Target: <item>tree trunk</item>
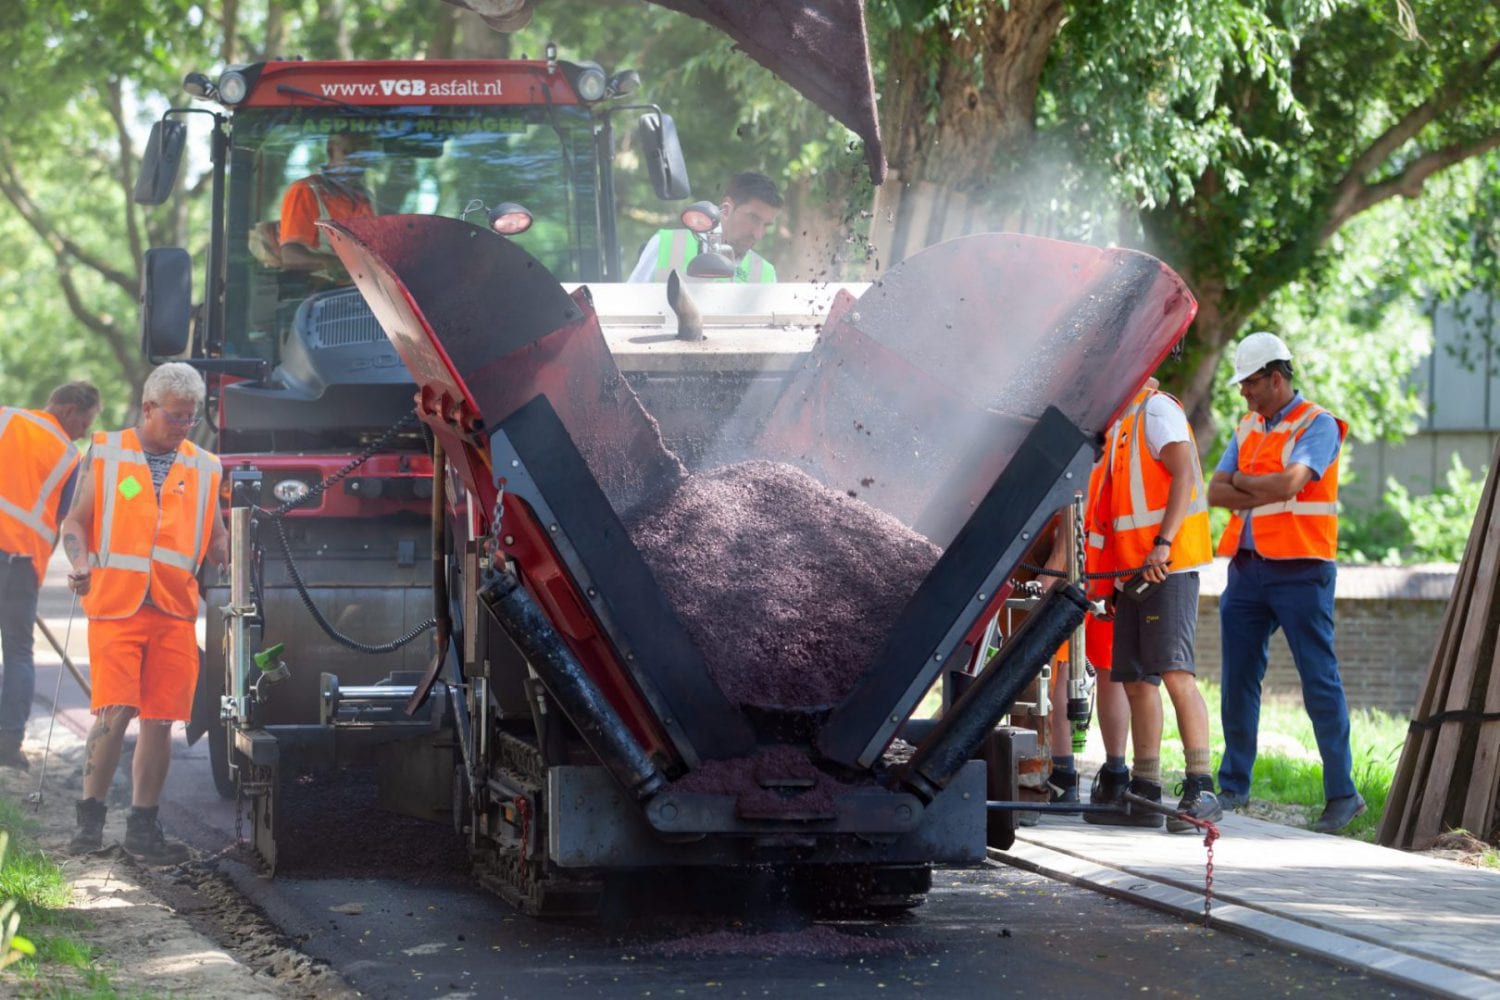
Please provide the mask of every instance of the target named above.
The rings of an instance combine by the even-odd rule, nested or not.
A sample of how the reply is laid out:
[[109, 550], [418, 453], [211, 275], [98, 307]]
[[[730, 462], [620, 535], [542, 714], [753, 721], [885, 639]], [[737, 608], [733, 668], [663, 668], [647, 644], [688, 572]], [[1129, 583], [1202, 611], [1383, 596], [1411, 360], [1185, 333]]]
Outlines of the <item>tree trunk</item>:
[[992, 3], [977, 20], [956, 28], [937, 26], [921, 33], [893, 33], [889, 36], [884, 107], [890, 177], [877, 194], [875, 209], [878, 251], [885, 267], [931, 242], [976, 229], [975, 216], [1003, 187], [1004, 166], [1021, 158], [1032, 139], [1040, 74], [1065, 12], [1062, 0], [1013, 0], [1005, 11]]

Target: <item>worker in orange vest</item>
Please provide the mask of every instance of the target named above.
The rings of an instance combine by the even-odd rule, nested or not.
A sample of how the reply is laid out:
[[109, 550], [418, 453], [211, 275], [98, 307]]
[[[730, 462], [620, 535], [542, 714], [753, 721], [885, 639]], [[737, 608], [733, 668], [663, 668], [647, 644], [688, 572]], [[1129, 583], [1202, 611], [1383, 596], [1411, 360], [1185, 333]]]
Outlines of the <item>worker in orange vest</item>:
[[1323, 763], [1325, 809], [1312, 828], [1321, 832], [1336, 832], [1367, 809], [1353, 782], [1349, 715], [1334, 648], [1334, 597], [1336, 574], [1339, 457], [1348, 426], [1294, 390], [1291, 352], [1280, 338], [1266, 331], [1248, 335], [1236, 349], [1233, 380], [1250, 409], [1240, 422], [1209, 484], [1209, 502], [1233, 512], [1217, 553], [1232, 557], [1220, 605], [1223, 687], [1221, 713], [1226, 748], [1218, 772], [1225, 805], [1238, 808], [1248, 802], [1257, 745], [1261, 686], [1267, 664], [1269, 637], [1279, 627], [1283, 630], [1301, 679], [1304, 704], [1312, 722]]
[[205, 559], [224, 567], [228, 557], [227, 533], [217, 504], [222, 469], [218, 458], [185, 439], [200, 419], [206, 392], [201, 375], [186, 363], [161, 364], [145, 379], [141, 417], [135, 428], [95, 435], [78, 497], [63, 525], [62, 544], [72, 567], [68, 585], [81, 596], [88, 619], [94, 725], [87, 739], [82, 800], [77, 803], [77, 831], [69, 847], [77, 854], [102, 848], [106, 796], [120, 758], [126, 729], [132, 717], [140, 720], [132, 773], [134, 794], [123, 846], [129, 854], [150, 864], [174, 863], [187, 859], [186, 845], [165, 839], [158, 817], [159, 801], [171, 761], [171, 723], [188, 720], [200, 661], [194, 627], [199, 605], [198, 571]]
[[321, 220], [341, 221], [375, 215], [370, 195], [365, 186], [365, 174], [368, 164], [377, 157], [371, 136], [362, 132], [334, 132], [326, 142], [327, 161], [318, 172], [292, 183], [283, 195], [278, 233], [280, 266], [288, 270], [342, 273], [342, 264], [332, 250], [323, 245], [315, 223]]
[[[1195, 643], [1200, 568], [1212, 561], [1206, 492], [1193, 435], [1180, 404], [1159, 389], [1156, 379], [1149, 379], [1108, 432], [1094, 525], [1102, 534], [1103, 564], [1120, 571], [1141, 567], [1140, 579], [1116, 583], [1111, 683], [1122, 683], [1129, 702], [1133, 750], [1132, 771], [1102, 768], [1090, 801], [1113, 805], [1124, 801], [1125, 791], [1158, 803], [1162, 798], [1160, 763], [1163, 715], [1159, 686], [1164, 686], [1172, 702], [1184, 747], [1186, 766], [1177, 811], [1204, 821], [1222, 817], [1210, 770], [1208, 711], [1197, 685]], [[1126, 806], [1123, 812], [1085, 814], [1088, 822], [1146, 827], [1163, 827], [1162, 815]], [[1170, 832], [1192, 831], [1194, 824], [1174, 817], [1164, 823]]]
[[[1086, 618], [1084, 646], [1086, 661], [1095, 669], [1095, 713], [1105, 754], [1105, 764], [1095, 776], [1091, 800], [1102, 801], [1100, 788], [1110, 772], [1130, 777], [1125, 757], [1130, 728], [1130, 705], [1123, 686], [1110, 683], [1113, 654], [1113, 581], [1102, 577], [1088, 580], [1086, 590], [1091, 601], [1104, 601], [1106, 609], [1102, 616], [1091, 611]], [[1071, 728], [1063, 717], [1069, 694], [1068, 643], [1057, 654], [1058, 663], [1054, 669], [1052, 700], [1054, 714], [1050, 737], [1052, 766], [1048, 781], [1051, 803], [1080, 802]], [[1100, 493], [1105, 481], [1106, 458], [1102, 455], [1091, 472], [1084, 513], [1086, 537], [1085, 573], [1096, 574], [1112, 569], [1105, 563], [1104, 532], [1098, 521]], [[1068, 540], [1062, 537], [1060, 529], [1044, 569], [1057, 573], [1066, 568]], [[1046, 583], [1049, 588], [1061, 582], [1055, 575]]]
[[76, 381], [55, 387], [41, 411], [0, 406], [0, 539], [0, 647], [3, 651], [3, 677], [0, 681], [0, 766], [29, 770], [29, 763], [21, 747], [33, 699], [35, 683], [34, 632], [40, 586], [57, 539], [59, 518], [69, 505], [80, 458], [73, 442], [86, 435], [100, 408], [100, 391], [88, 381]]

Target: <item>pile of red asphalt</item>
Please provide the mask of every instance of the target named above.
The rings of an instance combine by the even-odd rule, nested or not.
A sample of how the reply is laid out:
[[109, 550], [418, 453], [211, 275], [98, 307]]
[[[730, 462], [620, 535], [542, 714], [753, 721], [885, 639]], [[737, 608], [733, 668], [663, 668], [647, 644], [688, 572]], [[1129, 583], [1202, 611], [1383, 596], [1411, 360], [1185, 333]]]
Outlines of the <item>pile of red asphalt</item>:
[[632, 518], [630, 535], [689, 634], [704, 655], [712, 677], [731, 700], [741, 704], [805, 709], [834, 705], [847, 695], [883, 644], [894, 621], [938, 559], [941, 550], [887, 514], [821, 484], [792, 465], [752, 460], [688, 477], [669, 494]]

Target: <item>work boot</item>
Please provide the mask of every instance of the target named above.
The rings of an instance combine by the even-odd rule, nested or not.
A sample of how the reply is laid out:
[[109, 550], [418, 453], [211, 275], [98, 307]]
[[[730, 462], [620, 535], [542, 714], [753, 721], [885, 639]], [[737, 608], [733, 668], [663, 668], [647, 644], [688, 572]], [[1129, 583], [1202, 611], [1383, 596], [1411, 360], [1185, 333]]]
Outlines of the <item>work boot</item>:
[[29, 761], [21, 747], [21, 740], [17, 738], [0, 738], [0, 767], [8, 767], [24, 771], [29, 771]]
[[1357, 792], [1352, 795], [1329, 800], [1320, 818], [1311, 825], [1311, 829], [1316, 832], [1332, 833], [1341, 830], [1357, 817], [1366, 811], [1366, 803]]
[[[1115, 769], [1105, 765], [1096, 773], [1090, 791], [1090, 804], [1124, 807], [1122, 796], [1130, 782], [1130, 771], [1123, 767]], [[1106, 824], [1115, 817], [1107, 813], [1085, 812], [1084, 817], [1086, 822], [1096, 824]]]
[[166, 838], [158, 818], [158, 807], [145, 807], [133, 806], [127, 817], [126, 834], [123, 844], [124, 850], [138, 861], [153, 865], [165, 865], [178, 864], [188, 860], [191, 855], [189, 848], [181, 842]]
[[1054, 767], [1051, 772], [1048, 783], [1049, 789], [1049, 802], [1056, 804], [1063, 803], [1076, 803], [1080, 801], [1078, 786], [1078, 774], [1075, 769]]
[[[1206, 822], [1215, 822], [1222, 818], [1223, 810], [1218, 797], [1215, 793], [1213, 779], [1209, 774], [1188, 775], [1176, 790], [1181, 796], [1177, 808], [1178, 812]], [[1173, 833], [1186, 832], [1197, 828], [1194, 824], [1176, 817], [1167, 817], [1166, 822], [1167, 831]]]
[[1087, 819], [1096, 824], [1160, 829], [1164, 824], [1164, 815], [1143, 809], [1123, 800], [1123, 791], [1127, 790], [1131, 793], [1156, 803], [1161, 802], [1162, 791], [1161, 784], [1137, 778], [1131, 778], [1126, 789], [1121, 789], [1116, 800], [1123, 803], [1123, 811], [1118, 813], [1091, 813], [1086, 815]]
[[77, 829], [68, 846], [68, 853], [78, 855], [100, 850], [103, 844], [103, 832], [107, 810], [104, 802], [89, 797], [75, 803]]

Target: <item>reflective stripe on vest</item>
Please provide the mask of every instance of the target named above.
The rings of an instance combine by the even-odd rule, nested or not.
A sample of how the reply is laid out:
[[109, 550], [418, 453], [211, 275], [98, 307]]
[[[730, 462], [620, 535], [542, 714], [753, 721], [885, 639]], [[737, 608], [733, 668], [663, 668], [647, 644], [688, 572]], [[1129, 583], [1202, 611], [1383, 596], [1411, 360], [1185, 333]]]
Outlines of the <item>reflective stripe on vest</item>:
[[168, 615], [190, 619], [197, 617], [198, 590], [195, 575], [207, 551], [221, 471], [218, 458], [185, 441], [180, 445], [158, 496], [152, 483], [149, 464], [134, 430], [97, 434], [91, 456], [95, 479], [95, 510], [91, 564], [97, 568], [89, 594], [85, 598], [85, 611], [94, 619], [126, 618], [136, 613], [149, 592], [153, 605]]
[[[661, 230], [657, 233], [658, 249], [656, 269], [652, 273], [651, 281], [664, 282], [675, 268], [682, 276], [686, 277], [686, 265], [700, 252], [699, 241], [689, 229]], [[775, 283], [775, 268], [760, 255], [751, 250], [736, 265], [733, 281], [737, 283]]]
[[[1144, 565], [1164, 518], [1173, 478], [1163, 462], [1150, 456], [1146, 430], [1146, 409], [1154, 390], [1143, 390], [1112, 428], [1106, 453], [1111, 463], [1110, 487], [1113, 563], [1121, 569]], [[1181, 571], [1203, 565], [1213, 560], [1208, 518], [1208, 504], [1192, 428], [1188, 427], [1188, 442], [1193, 468], [1193, 492], [1184, 517], [1171, 546], [1172, 571]]]
[[[1293, 499], [1260, 505], [1250, 509], [1254, 550], [1264, 557], [1274, 559], [1311, 558], [1331, 561], [1336, 558], [1340, 451], [1321, 477], [1311, 479]], [[1257, 413], [1245, 414], [1235, 431], [1238, 448], [1238, 471], [1248, 475], [1269, 475], [1286, 471], [1298, 440], [1326, 410], [1304, 400], [1268, 430]], [[1218, 546], [1217, 554], [1231, 556], [1238, 551], [1245, 524], [1244, 511], [1233, 512]], [[1347, 424], [1335, 417], [1341, 446], [1347, 434]]]
[[30, 557], [39, 580], [43, 577], [57, 534], [62, 484], [79, 462], [78, 452], [52, 416], [46, 412], [0, 407], [0, 468], [5, 469], [5, 485], [0, 488], [0, 551]]

